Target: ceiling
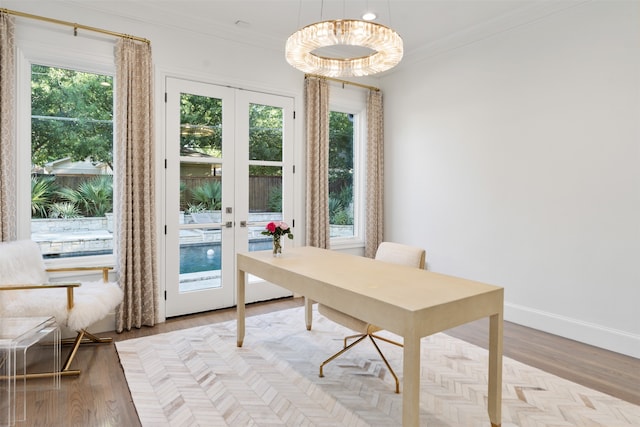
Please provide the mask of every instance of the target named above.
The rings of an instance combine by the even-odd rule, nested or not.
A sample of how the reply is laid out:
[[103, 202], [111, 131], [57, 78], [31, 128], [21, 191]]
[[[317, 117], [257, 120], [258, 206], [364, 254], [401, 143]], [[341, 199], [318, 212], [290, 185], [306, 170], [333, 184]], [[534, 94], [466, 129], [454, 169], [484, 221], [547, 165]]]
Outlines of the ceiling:
[[360, 19], [365, 10], [373, 10], [378, 16], [376, 22], [392, 27], [403, 37], [405, 54], [401, 65], [465, 45], [528, 23], [581, 3], [586, 0], [242, 0], [98, 0], [91, 1], [71, 0], [75, 7], [93, 9], [123, 18], [236, 41], [283, 52], [286, 38], [301, 27], [321, 20], [345, 18]]

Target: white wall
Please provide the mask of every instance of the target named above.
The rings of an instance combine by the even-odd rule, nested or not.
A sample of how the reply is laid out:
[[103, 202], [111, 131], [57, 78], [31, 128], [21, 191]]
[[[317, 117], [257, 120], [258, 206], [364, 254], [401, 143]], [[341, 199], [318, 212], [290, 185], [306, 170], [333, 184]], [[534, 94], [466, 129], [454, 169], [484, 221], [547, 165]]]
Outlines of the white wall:
[[598, 1], [579, 6], [435, 57], [384, 78], [382, 84], [385, 96], [385, 177], [386, 239], [426, 247], [428, 269], [505, 286], [505, 319], [640, 358], [640, 126], [640, 2]]

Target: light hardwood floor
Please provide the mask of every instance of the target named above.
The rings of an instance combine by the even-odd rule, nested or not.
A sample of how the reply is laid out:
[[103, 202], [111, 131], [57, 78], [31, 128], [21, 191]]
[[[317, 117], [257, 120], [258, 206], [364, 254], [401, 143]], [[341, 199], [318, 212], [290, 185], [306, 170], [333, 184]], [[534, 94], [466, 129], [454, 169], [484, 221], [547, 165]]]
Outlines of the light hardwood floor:
[[[140, 425], [114, 345], [102, 345], [83, 346], [79, 351], [74, 365], [83, 371], [79, 377], [62, 378], [60, 390], [52, 391], [49, 380], [30, 380], [27, 385], [27, 421], [17, 426], [79, 426], [83, 427], [104, 426], [121, 426], [132, 427]], [[640, 360], [614, 353], [525, 327], [505, 322], [504, 331], [504, 352], [506, 356], [583, 385], [640, 405]], [[129, 332], [111, 335], [117, 341], [231, 320], [235, 319], [235, 309], [225, 309], [212, 312], [174, 318], [152, 328], [147, 327]], [[488, 341], [486, 321], [482, 320], [447, 331], [451, 335], [486, 348]], [[247, 305], [247, 316], [304, 305], [300, 297]]]

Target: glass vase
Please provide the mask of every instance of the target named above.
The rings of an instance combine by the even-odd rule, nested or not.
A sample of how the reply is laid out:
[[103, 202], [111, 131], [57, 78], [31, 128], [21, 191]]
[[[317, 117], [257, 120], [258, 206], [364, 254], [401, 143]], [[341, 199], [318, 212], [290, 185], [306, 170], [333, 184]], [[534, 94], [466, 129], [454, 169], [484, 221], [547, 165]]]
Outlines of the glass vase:
[[282, 253], [281, 240], [281, 236], [275, 236], [274, 234], [273, 239], [273, 256], [276, 257], [280, 257]]

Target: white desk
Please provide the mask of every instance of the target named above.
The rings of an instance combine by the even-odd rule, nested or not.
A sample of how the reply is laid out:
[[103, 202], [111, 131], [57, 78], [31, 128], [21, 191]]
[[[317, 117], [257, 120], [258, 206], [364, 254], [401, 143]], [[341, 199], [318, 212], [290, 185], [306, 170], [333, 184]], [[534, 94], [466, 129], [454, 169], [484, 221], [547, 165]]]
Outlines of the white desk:
[[[17, 385], [16, 378], [20, 377], [22, 381], [26, 381], [27, 350], [36, 343], [46, 339], [51, 342], [50, 348], [52, 352], [51, 362], [53, 366], [52, 372], [59, 373], [53, 376], [53, 388], [59, 388], [60, 380], [59, 372], [60, 368], [60, 330], [53, 317], [0, 317], [0, 377], [2, 381], [0, 385], [0, 426], [13, 426], [16, 421], [26, 421], [26, 384], [23, 385], [21, 412], [16, 412]], [[19, 352], [22, 356], [22, 360], [17, 360]], [[19, 366], [21, 373], [17, 373]]]
[[[420, 358], [420, 338], [485, 317], [490, 317], [490, 326], [488, 394], [488, 412], [492, 427], [501, 426], [502, 347], [503, 323], [503, 288], [408, 267], [311, 247], [286, 248], [281, 257], [273, 257], [270, 250], [237, 254], [237, 345], [242, 347], [245, 335], [245, 294], [246, 274], [249, 273], [321, 303], [383, 328], [404, 338], [403, 367], [403, 427], [419, 426]], [[311, 328], [311, 315], [307, 305], [307, 328]]]

